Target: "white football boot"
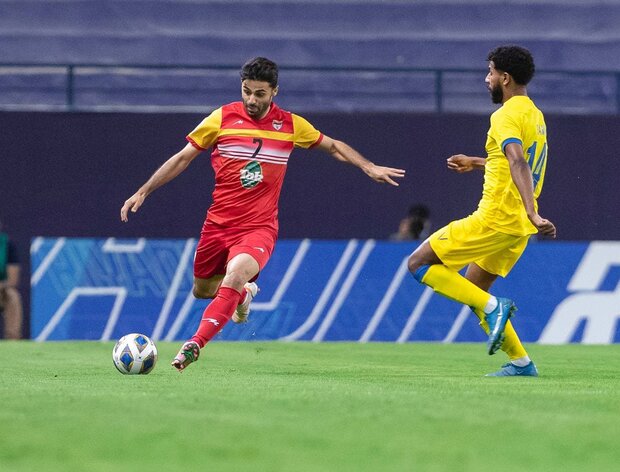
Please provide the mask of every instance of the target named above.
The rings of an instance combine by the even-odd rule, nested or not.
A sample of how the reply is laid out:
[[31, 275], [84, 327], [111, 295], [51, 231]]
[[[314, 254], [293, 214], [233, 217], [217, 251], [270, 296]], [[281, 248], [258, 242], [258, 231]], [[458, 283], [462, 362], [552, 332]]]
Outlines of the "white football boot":
[[244, 301], [238, 305], [235, 312], [232, 316], [232, 321], [236, 323], [246, 323], [250, 312], [250, 304], [259, 291], [260, 290], [256, 283], [250, 282], [245, 284], [244, 288], [246, 292], [246, 296]]

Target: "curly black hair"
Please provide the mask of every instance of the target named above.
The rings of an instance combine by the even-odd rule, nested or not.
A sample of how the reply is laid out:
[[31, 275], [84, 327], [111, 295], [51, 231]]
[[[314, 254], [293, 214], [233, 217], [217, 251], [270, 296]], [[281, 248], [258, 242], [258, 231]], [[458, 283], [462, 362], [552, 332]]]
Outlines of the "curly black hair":
[[534, 75], [535, 71], [534, 61], [530, 51], [522, 47], [514, 45], [504, 45], [496, 48], [489, 52], [487, 60], [493, 62], [496, 69], [510, 74], [516, 83], [520, 85], [527, 85]]
[[268, 82], [274, 89], [278, 84], [278, 67], [276, 63], [264, 57], [255, 57], [255, 58], [248, 60], [243, 66], [240, 72], [241, 81], [246, 80], [254, 80]]

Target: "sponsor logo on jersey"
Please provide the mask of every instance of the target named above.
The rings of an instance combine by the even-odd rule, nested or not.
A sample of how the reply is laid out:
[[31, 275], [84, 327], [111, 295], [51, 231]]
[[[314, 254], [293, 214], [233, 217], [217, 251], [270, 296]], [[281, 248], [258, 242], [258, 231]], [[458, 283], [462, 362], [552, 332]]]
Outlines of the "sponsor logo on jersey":
[[240, 178], [241, 184], [244, 188], [249, 189], [254, 187], [260, 183], [263, 179], [263, 175], [262, 168], [259, 162], [253, 161], [240, 170]]
[[284, 121], [278, 120], [273, 120], [272, 123], [273, 128], [277, 131], [278, 131], [282, 128], [283, 122]]

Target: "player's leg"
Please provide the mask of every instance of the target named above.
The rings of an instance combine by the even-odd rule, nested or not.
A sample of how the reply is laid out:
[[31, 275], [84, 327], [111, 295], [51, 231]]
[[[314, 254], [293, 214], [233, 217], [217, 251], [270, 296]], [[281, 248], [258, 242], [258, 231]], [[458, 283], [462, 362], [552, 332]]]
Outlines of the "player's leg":
[[[204, 227], [197, 249], [194, 263], [195, 289], [201, 294], [211, 298], [215, 295], [213, 300], [204, 311], [199, 328], [191, 340], [184, 344], [172, 365], [180, 370], [197, 359], [201, 348], [217, 334], [234, 314], [245, 313], [246, 319], [249, 312], [249, 304], [258, 291], [258, 287], [253, 282], [268, 261], [275, 245], [277, 234], [274, 229], [264, 228], [245, 230], [223, 229], [207, 222]], [[224, 271], [225, 275], [219, 280], [213, 275]]]
[[[506, 324], [505, 333], [505, 339], [500, 349], [508, 355], [510, 361], [517, 366], [522, 367], [527, 366], [531, 361], [516, 332], [510, 320]], [[485, 291], [489, 291], [497, 276], [483, 269], [473, 262], [468, 267], [465, 277], [473, 283]], [[484, 317], [484, 313], [474, 308], [474, 312], [480, 320], [480, 325], [488, 335], [489, 329]]]
[[[215, 299], [206, 309], [202, 318], [209, 318], [209, 314], [222, 303], [222, 299], [234, 283], [230, 282], [238, 275], [247, 278], [255, 277], [256, 274], [237, 274], [239, 267], [238, 263], [234, 261], [235, 257], [242, 254], [253, 256], [254, 248], [245, 249], [248, 245], [246, 240], [251, 240], [254, 244], [253, 233], [262, 233], [262, 230], [237, 230], [223, 227], [207, 220], [201, 233], [201, 237], [198, 243], [194, 260], [194, 280], [193, 293], [196, 298], [207, 299]], [[241, 304], [247, 300], [246, 290], [242, 290], [244, 296], [241, 300]], [[220, 293], [223, 286], [229, 287]], [[204, 345], [201, 341], [199, 348]], [[223, 283], [226, 277], [228, 282]]]
[[[197, 298], [202, 299], [214, 299], [221, 285], [224, 275], [217, 275], [207, 279], [194, 277], [193, 295]], [[250, 312], [250, 304], [260, 290], [255, 282], [247, 282], [244, 287], [242, 301], [237, 307], [235, 313], [233, 313], [232, 320], [236, 323], [246, 323]]]
[[435, 253], [427, 240], [411, 255], [408, 261], [408, 268], [418, 281], [430, 287], [436, 292], [451, 299], [467, 305], [484, 314], [487, 322], [492, 328], [489, 332], [489, 337], [487, 350], [489, 354], [494, 354], [500, 347], [506, 323], [515, 309], [513, 302], [509, 299], [496, 297], [478, 287], [454, 270], [444, 265]]
[[[467, 279], [483, 290], [489, 292], [492, 285], [497, 278], [497, 274], [492, 274], [482, 269], [474, 263], [470, 263], [468, 267], [465, 276]], [[472, 310], [480, 320], [480, 325], [487, 335], [489, 333], [489, 329], [488, 324], [485, 319], [485, 315], [483, 311], [471, 306]]]
[[249, 282], [244, 285], [244, 290], [242, 294], [241, 303], [237, 307], [231, 318], [233, 322], [238, 324], [242, 324], [247, 322], [250, 311], [250, 305], [253, 300], [256, 296], [260, 290], [258, 286], [255, 282]]
[[455, 221], [435, 232], [413, 252], [408, 261], [408, 268], [418, 281], [427, 285], [440, 294], [485, 313], [485, 318], [490, 328], [487, 349], [489, 354], [493, 354], [500, 348], [506, 323], [516, 308], [511, 300], [504, 298], [497, 298], [460, 275], [457, 270], [480, 257], [499, 250], [494, 246], [499, 244], [500, 250], [506, 243], [503, 238], [480, 222], [477, 216], [473, 215], [464, 219]]
[[[237, 323], [246, 321], [248, 316], [250, 303], [259, 290], [254, 282], [260, 271], [267, 263], [275, 246], [276, 234], [274, 230], [269, 228], [260, 228], [231, 235], [226, 265], [226, 272], [217, 291], [216, 297], [206, 309], [198, 331], [192, 340], [198, 343], [202, 347], [216, 334], [231, 317]], [[217, 326], [213, 320], [218, 321]], [[234, 301], [234, 307], [230, 308]]]
[[195, 298], [202, 299], [211, 299], [215, 298], [215, 297], [224, 277], [224, 274], [218, 274], [208, 278], [194, 277], [193, 290], [193, 294]]
[[197, 330], [190, 340], [184, 344], [171, 365], [181, 371], [191, 363], [198, 359], [200, 351], [224, 326], [230, 319], [237, 306], [243, 302], [242, 292], [246, 283], [258, 274], [259, 270], [258, 262], [251, 256], [247, 254], [239, 254], [227, 263], [225, 276], [221, 280], [217, 293], [205, 310]]
[[[242, 253], [249, 254], [258, 262], [260, 270], [264, 268], [268, 261], [274, 249], [277, 238], [277, 234], [275, 230], [271, 228], [261, 228], [251, 231], [243, 236], [230, 251], [230, 257], [234, 257], [237, 254]], [[255, 281], [258, 277], [258, 274], [244, 285], [242, 292], [242, 301], [237, 307], [231, 318], [234, 323], [247, 323], [250, 312], [250, 305], [260, 290]]]
[[227, 264], [226, 273], [222, 281], [216, 296], [206, 309], [204, 313], [198, 329], [192, 340], [198, 343], [201, 348], [219, 332], [232, 316], [238, 305], [242, 303], [246, 295], [244, 287], [247, 283], [257, 275], [260, 269], [258, 262], [249, 254], [242, 253], [233, 257]]
[[[224, 274], [218, 274], [208, 278], [194, 277], [193, 292], [194, 297], [201, 299], [214, 299], [221, 285]], [[172, 365], [179, 370], [183, 370], [189, 364], [198, 360], [200, 352], [200, 346], [194, 341], [191, 340], [184, 343], [176, 357], [172, 360]]]
[[[498, 275], [506, 276], [520, 257], [527, 245], [528, 237], [524, 236], [516, 239], [503, 250], [469, 265], [466, 275], [467, 278], [480, 287], [488, 291]], [[491, 376], [537, 376], [538, 372], [536, 366], [523, 346], [510, 320], [506, 324], [501, 349], [509, 356], [509, 362], [503, 365], [499, 371], [486, 375]], [[488, 332], [483, 313], [473, 310], [481, 320], [481, 327]]]
[[[196, 249], [194, 260], [194, 278], [193, 293], [196, 298], [203, 299], [215, 298], [220, 287], [225, 274], [228, 251], [224, 229], [209, 221], [205, 221]], [[185, 342], [171, 364], [180, 371], [190, 364], [198, 359], [201, 347], [194, 339]]]
[[426, 240], [411, 254], [408, 260], [408, 266], [409, 270], [418, 281], [432, 288], [436, 292], [446, 297], [464, 304], [484, 310], [487, 306], [496, 297], [494, 297], [470, 282], [456, 271], [446, 266], [433, 250], [428, 240]]

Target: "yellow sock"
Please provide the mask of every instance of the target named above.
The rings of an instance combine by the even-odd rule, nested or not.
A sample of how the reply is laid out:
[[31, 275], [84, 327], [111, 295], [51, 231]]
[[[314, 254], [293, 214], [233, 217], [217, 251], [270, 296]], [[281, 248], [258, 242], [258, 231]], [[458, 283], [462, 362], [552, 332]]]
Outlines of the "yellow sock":
[[451, 299], [474, 308], [479, 309], [482, 313], [491, 295], [478, 287], [457, 272], [441, 264], [436, 264], [430, 266], [423, 277], [422, 282], [430, 287], [436, 292]]
[[[506, 353], [511, 361], [514, 360], [519, 359], [528, 355], [521, 342], [510, 320], [508, 320], [505, 329], [505, 339], [500, 349]], [[480, 320], [480, 325], [487, 335], [489, 332], [488, 325], [484, 319], [485, 315], [483, 311], [476, 309], [474, 312]]]

